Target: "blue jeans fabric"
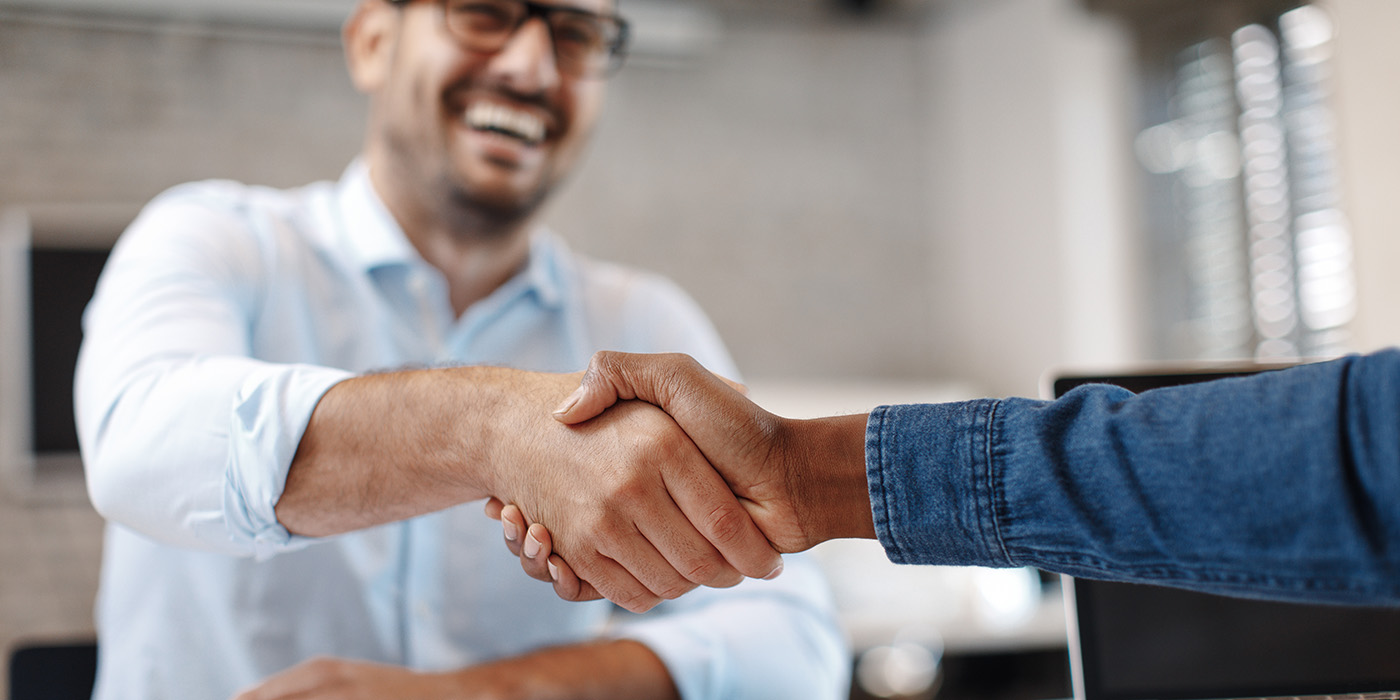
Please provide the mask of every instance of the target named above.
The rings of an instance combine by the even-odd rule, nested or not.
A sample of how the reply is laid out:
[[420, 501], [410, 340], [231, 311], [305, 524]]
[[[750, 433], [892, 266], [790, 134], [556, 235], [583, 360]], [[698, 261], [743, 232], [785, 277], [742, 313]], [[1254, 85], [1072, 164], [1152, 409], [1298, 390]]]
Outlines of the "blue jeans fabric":
[[877, 536], [896, 563], [1034, 567], [1083, 577], [1169, 585], [1208, 592], [1287, 600], [1364, 604], [1400, 604], [1400, 350], [1387, 351], [1252, 376], [1134, 394], [1102, 384], [1080, 387], [1056, 401], [1010, 399], [879, 407], [868, 418], [866, 451], [867, 473]]

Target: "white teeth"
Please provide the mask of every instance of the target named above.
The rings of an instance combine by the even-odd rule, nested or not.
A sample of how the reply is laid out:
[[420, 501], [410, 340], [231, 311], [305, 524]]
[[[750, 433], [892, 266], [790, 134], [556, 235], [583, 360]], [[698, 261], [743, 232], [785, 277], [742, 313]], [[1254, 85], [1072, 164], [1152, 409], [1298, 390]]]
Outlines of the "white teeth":
[[465, 123], [472, 128], [499, 131], [533, 144], [543, 141], [545, 134], [545, 126], [543, 120], [529, 113], [520, 111], [495, 103], [482, 101], [471, 105], [465, 113]]

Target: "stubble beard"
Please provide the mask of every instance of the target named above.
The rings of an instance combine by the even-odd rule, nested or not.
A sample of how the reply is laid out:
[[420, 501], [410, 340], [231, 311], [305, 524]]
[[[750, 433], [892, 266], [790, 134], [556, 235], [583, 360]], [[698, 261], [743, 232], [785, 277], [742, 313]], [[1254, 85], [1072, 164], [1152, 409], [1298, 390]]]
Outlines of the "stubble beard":
[[452, 177], [443, 175], [441, 185], [446, 193], [443, 204], [443, 218], [455, 235], [463, 239], [478, 240], [496, 240], [512, 235], [534, 217], [554, 189], [554, 182], [543, 182], [519, 198], [507, 198], [490, 196], [476, 190], [469, 184], [454, 182]]

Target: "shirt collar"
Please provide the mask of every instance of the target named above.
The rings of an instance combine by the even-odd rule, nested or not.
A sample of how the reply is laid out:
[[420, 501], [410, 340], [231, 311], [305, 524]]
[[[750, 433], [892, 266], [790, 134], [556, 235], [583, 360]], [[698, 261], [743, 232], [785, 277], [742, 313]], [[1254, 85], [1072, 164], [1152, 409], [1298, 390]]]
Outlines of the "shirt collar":
[[366, 272], [383, 267], [398, 265], [412, 265], [423, 261], [373, 187], [367, 166], [362, 159], [357, 159], [347, 167], [339, 184], [338, 200], [342, 229], [341, 244], [345, 255], [353, 260]]
[[525, 270], [519, 275], [525, 278], [529, 287], [536, 292], [539, 302], [544, 307], [553, 309], [561, 306], [563, 301], [563, 293], [570, 270], [568, 263], [568, 248], [564, 241], [546, 228], [536, 228], [532, 235], [530, 256]]
[[[357, 159], [347, 167], [339, 184], [338, 203], [342, 225], [344, 253], [368, 274], [378, 269], [396, 266], [427, 266], [374, 188], [369, 176], [368, 165], [361, 159]], [[497, 292], [510, 288], [522, 292], [534, 291], [540, 304], [548, 309], [561, 306], [570, 269], [567, 243], [543, 226], [531, 232], [530, 251], [526, 266]]]

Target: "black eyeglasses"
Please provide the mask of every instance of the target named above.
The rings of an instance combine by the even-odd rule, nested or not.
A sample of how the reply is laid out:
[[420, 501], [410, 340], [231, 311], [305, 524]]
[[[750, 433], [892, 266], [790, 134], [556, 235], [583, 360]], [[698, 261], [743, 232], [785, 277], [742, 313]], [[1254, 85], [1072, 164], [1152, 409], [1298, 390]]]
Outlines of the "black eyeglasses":
[[[596, 13], [572, 7], [547, 4], [528, 0], [437, 0], [444, 10], [445, 25], [449, 33], [467, 50], [484, 53], [494, 53], [503, 49], [523, 24], [531, 18], [540, 17], [548, 26], [553, 44], [556, 63], [560, 71], [573, 77], [593, 78], [609, 76], [620, 67], [625, 57], [629, 24], [619, 16]], [[413, 0], [387, 0], [396, 5], [405, 5]]]

